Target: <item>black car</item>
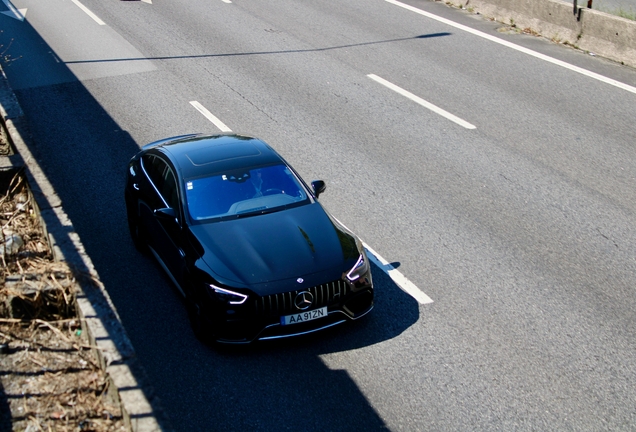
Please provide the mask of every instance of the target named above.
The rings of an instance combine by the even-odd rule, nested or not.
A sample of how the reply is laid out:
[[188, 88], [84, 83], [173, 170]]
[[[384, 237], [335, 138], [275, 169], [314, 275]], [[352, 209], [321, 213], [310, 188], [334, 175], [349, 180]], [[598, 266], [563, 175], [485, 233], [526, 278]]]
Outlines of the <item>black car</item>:
[[125, 196], [130, 232], [137, 249], [153, 254], [184, 297], [195, 333], [202, 340], [229, 343], [245, 343], [311, 333], [362, 317], [373, 308], [374, 295], [369, 263], [360, 240], [323, 209], [316, 199], [326, 189], [323, 181], [313, 181], [310, 188], [286, 161], [266, 143], [255, 138], [238, 135], [202, 135], [197, 134], [169, 138], [146, 145], [129, 163]]

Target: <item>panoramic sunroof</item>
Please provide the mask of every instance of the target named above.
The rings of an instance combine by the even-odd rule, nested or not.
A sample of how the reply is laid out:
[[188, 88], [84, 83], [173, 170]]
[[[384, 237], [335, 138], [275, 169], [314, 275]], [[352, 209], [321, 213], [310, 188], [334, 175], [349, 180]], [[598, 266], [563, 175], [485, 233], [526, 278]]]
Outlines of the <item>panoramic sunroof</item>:
[[214, 144], [204, 148], [193, 151], [187, 153], [187, 158], [196, 166], [200, 166], [212, 163], [238, 158], [259, 156], [261, 152], [253, 143], [245, 142], [240, 145], [235, 143], [221, 144]]

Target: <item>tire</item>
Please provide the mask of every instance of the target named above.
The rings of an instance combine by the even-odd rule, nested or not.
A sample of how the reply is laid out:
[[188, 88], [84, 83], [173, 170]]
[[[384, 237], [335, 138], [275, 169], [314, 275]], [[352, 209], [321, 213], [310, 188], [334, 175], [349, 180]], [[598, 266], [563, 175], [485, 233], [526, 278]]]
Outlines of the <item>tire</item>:
[[149, 253], [147, 242], [145, 236], [143, 227], [140, 223], [137, 214], [132, 214], [129, 210], [128, 215], [128, 224], [131, 238], [136, 249], [140, 252], [146, 255]]
[[190, 296], [187, 296], [185, 300], [190, 324], [197, 339], [207, 345], [212, 345], [215, 341], [214, 333], [205, 322], [201, 315], [200, 307], [198, 305]]

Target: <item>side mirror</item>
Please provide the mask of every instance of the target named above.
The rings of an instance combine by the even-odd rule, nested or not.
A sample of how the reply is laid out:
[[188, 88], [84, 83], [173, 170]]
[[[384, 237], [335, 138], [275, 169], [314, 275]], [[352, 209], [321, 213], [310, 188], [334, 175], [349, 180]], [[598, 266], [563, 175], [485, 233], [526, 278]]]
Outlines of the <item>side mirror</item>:
[[157, 209], [153, 212], [155, 216], [156, 217], [161, 220], [171, 221], [175, 221], [177, 217], [176, 214], [175, 210], [172, 208], [159, 208], [161, 209]]
[[311, 182], [311, 184], [312, 188], [315, 196], [316, 196], [316, 198], [326, 190], [326, 185], [324, 181], [322, 180], [315, 180]]

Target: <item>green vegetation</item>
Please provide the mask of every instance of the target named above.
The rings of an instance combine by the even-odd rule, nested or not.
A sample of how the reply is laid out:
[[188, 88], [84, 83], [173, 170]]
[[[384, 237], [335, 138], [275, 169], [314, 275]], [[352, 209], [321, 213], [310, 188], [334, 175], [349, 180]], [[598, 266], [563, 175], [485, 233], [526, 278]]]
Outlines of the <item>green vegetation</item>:
[[635, 10], [631, 9], [631, 7], [629, 11], [622, 9], [624, 8], [619, 8], [619, 9], [609, 13], [628, 19], [636, 21], [636, 12], [633, 11]]
[[[6, 47], [4, 45], [0, 44], [0, 65], [4, 64], [5, 65], [10, 65], [10, 63], [21, 58], [22, 56], [17, 57], [19, 58], [13, 58], [8, 52], [11, 47], [13, 43], [14, 39], [12, 38], [9, 43]], [[4, 30], [0, 30], [0, 34], [4, 32]]]
[[636, 12], [631, 7], [628, 9], [622, 7], [614, 8], [605, 7], [601, 1], [598, 6], [593, 3], [593, 8], [606, 13], [614, 15], [631, 20], [636, 21]]

